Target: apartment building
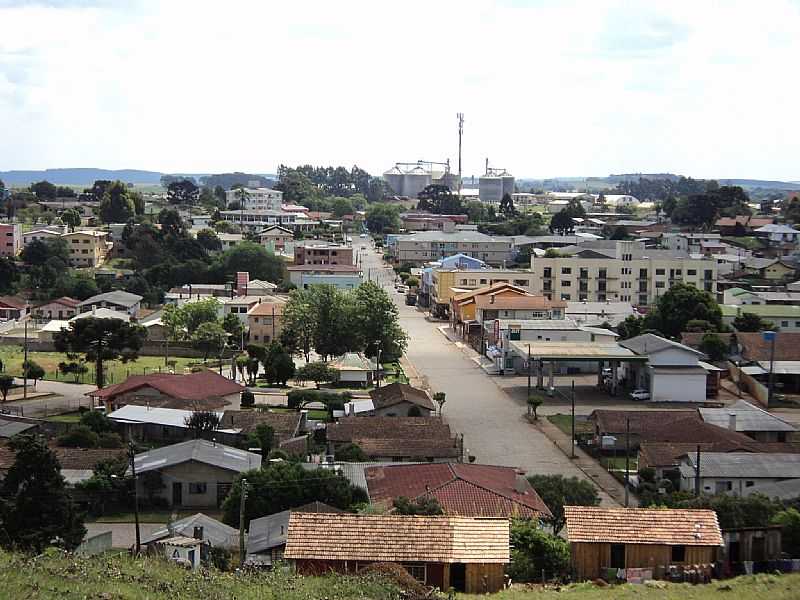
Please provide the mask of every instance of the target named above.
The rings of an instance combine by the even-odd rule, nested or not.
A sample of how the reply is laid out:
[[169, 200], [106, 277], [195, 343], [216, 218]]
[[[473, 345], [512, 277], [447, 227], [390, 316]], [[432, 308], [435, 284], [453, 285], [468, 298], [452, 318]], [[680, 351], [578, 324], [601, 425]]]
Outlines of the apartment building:
[[274, 340], [278, 339], [283, 330], [283, 311], [285, 304], [281, 302], [262, 302], [252, 307], [247, 314], [250, 340], [257, 343], [267, 344]]
[[296, 266], [305, 265], [353, 265], [353, 248], [320, 240], [311, 240], [296, 243], [294, 249], [294, 263]]
[[469, 291], [489, 286], [496, 283], [507, 283], [524, 289], [529, 292], [534, 288], [533, 282], [534, 274], [529, 270], [487, 269], [438, 269], [434, 268], [431, 272], [432, 285], [430, 291], [432, 303], [449, 306], [451, 298], [455, 295]]
[[260, 231], [273, 225], [279, 225], [292, 228], [298, 220], [298, 213], [293, 213], [285, 212], [278, 210], [268, 210], [248, 210], [220, 211], [220, 218], [225, 221], [237, 224], [243, 229]]
[[691, 258], [689, 254], [681, 251], [660, 249], [647, 249], [643, 242], [601, 240], [587, 243], [578, 247], [562, 249], [564, 256], [555, 258], [542, 258], [532, 257], [531, 268], [534, 274], [532, 293], [568, 301], [604, 302], [608, 301], [629, 302], [636, 306], [646, 306], [652, 304], [675, 283], [684, 283], [714, 294], [717, 290], [717, 262], [712, 259]]
[[246, 193], [243, 201], [240, 195], [241, 193], [239, 189], [233, 189], [225, 191], [226, 197], [226, 201], [229, 206], [233, 201], [244, 205], [241, 207], [245, 210], [271, 210], [280, 211], [283, 203], [282, 197], [283, 193], [280, 191], [267, 188], [244, 188]]
[[5, 224], [0, 223], [0, 256], [7, 257], [15, 257], [21, 252], [22, 246], [22, 228], [20, 224], [11, 223]]
[[101, 265], [106, 259], [111, 245], [108, 241], [108, 232], [95, 230], [86, 230], [64, 234], [61, 236], [67, 243], [70, 255], [70, 264], [74, 267], [96, 267]]
[[513, 239], [509, 237], [495, 237], [483, 234], [476, 231], [457, 231], [453, 232], [424, 231], [411, 234], [393, 236], [388, 242], [387, 250], [392, 258], [399, 263], [421, 264], [440, 259], [447, 256], [460, 253], [482, 260], [488, 264], [500, 266], [512, 260], [513, 254]]

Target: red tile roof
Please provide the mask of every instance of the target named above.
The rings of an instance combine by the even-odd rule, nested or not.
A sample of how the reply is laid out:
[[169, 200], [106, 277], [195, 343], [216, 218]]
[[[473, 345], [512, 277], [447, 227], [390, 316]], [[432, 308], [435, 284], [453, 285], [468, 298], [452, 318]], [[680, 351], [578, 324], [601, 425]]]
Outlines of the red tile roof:
[[285, 304], [281, 303], [262, 302], [256, 305], [248, 311], [248, 316], [270, 316], [274, 315], [279, 316], [283, 314]]
[[173, 401], [153, 399], [148, 400], [151, 406], [163, 408], [186, 408], [187, 403], [194, 403], [212, 400], [201, 408], [207, 409], [220, 408], [226, 404], [220, 398], [243, 391], [243, 386], [210, 370], [205, 370], [199, 372], [187, 374], [152, 374], [129, 377], [125, 382], [100, 389], [86, 394], [104, 400], [112, 400], [120, 395], [146, 386], [156, 389]]
[[550, 511], [522, 474], [512, 467], [451, 463], [433, 463], [414, 465], [393, 465], [369, 467], [364, 470], [371, 501], [377, 504], [390, 505], [394, 499], [403, 496], [410, 498], [420, 498], [429, 494], [438, 500], [446, 514], [476, 517], [511, 517], [536, 518], [550, 515]]
[[534, 310], [538, 309], [545, 310], [555, 308], [566, 308], [567, 303], [559, 300], [550, 300], [543, 296], [506, 296], [484, 295], [475, 298], [476, 307], [482, 309], [507, 309]]
[[77, 308], [81, 301], [65, 296], [39, 304], [37, 307], [44, 306], [50, 304], [60, 304], [66, 306], [70, 308]]
[[435, 407], [430, 397], [425, 390], [419, 389], [406, 384], [398, 383], [393, 383], [388, 385], [375, 389], [369, 393], [375, 409], [383, 409], [403, 402], [407, 402], [429, 410], [435, 410]]
[[648, 410], [644, 411], [606, 410], [594, 410], [591, 416], [598, 428], [600, 434], [624, 433], [626, 429], [626, 419], [630, 419], [630, 433], [638, 435], [653, 429], [657, 429], [674, 422], [693, 416], [696, 420], [701, 421], [700, 417], [696, 410]]
[[23, 299], [18, 297], [4, 296], [0, 296], [0, 305], [4, 305], [8, 307], [19, 309], [25, 308], [27, 302]]

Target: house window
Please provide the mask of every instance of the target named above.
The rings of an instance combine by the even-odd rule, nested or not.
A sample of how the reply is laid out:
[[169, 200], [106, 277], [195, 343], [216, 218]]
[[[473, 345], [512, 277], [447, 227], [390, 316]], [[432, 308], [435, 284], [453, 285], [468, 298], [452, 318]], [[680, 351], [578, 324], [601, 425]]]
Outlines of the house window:
[[745, 483], [745, 487], [753, 487], [754, 485], [754, 481], [746, 481]]
[[781, 321], [781, 327], [789, 327], [789, 321]]
[[664, 276], [665, 274], [665, 269], [656, 269], [656, 275], [659, 276]]
[[411, 576], [418, 581], [422, 583], [426, 582], [426, 564], [416, 564], [402, 563], [402, 565]]
[[571, 281], [569, 280], [566, 280], [562, 281], [562, 287], [571, 287]]
[[207, 490], [207, 484], [204, 482], [193, 483], [189, 482], [189, 494], [205, 494]]
[[685, 562], [686, 558], [686, 549], [685, 545], [675, 545], [671, 547], [671, 562]]
[[571, 267], [562, 267], [561, 272], [562, 275], [566, 275], [571, 274]]
[[688, 269], [687, 271], [687, 275], [690, 276], [696, 276], [697, 273], [695, 269]]

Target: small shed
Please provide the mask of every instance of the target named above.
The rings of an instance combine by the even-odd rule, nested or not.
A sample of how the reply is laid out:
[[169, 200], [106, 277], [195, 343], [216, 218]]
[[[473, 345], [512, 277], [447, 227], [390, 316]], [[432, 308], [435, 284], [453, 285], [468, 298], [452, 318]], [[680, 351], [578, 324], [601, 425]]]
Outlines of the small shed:
[[709, 565], [715, 561], [723, 540], [716, 513], [711, 510], [614, 508], [565, 506], [567, 538], [570, 543], [572, 568], [578, 579], [594, 579], [606, 575], [609, 570], [652, 570], [651, 577], [662, 578], [670, 566], [693, 565]]
[[193, 569], [197, 569], [201, 563], [201, 556], [204, 543], [202, 540], [181, 536], [177, 536], [162, 540], [161, 545], [164, 550], [164, 555], [170, 560], [189, 566]]
[[416, 579], [426, 585], [469, 593], [489, 593], [499, 591], [504, 585], [504, 568], [510, 560], [509, 519], [475, 518], [462, 517], [291, 513], [284, 557], [292, 561], [299, 573], [310, 575], [333, 571], [344, 574], [352, 574], [372, 563], [381, 562], [399, 563]]
[[761, 527], [746, 527], [727, 529], [723, 531], [724, 547], [721, 558], [724, 566], [725, 574], [730, 575], [758, 572], [765, 570], [766, 562], [780, 560], [782, 555], [782, 529], [780, 525]]

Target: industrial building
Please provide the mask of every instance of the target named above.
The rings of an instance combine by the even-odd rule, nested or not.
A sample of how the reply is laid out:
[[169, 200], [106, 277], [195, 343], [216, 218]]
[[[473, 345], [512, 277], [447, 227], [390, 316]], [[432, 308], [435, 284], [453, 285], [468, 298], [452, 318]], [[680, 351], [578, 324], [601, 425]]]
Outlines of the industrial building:
[[414, 163], [397, 162], [394, 167], [383, 173], [383, 178], [395, 195], [414, 198], [429, 185], [444, 185], [453, 190], [458, 190], [458, 175], [450, 172], [449, 160], [444, 162], [418, 161]]
[[497, 169], [488, 167], [488, 160], [485, 174], [479, 178], [479, 196], [481, 201], [487, 203], [499, 204], [505, 194], [512, 195], [515, 191], [515, 178], [504, 169]]

